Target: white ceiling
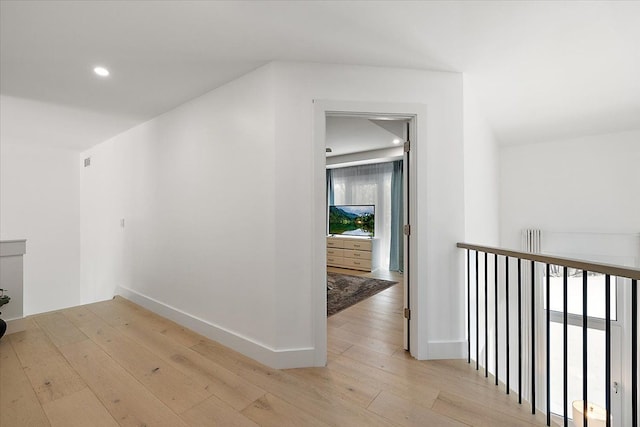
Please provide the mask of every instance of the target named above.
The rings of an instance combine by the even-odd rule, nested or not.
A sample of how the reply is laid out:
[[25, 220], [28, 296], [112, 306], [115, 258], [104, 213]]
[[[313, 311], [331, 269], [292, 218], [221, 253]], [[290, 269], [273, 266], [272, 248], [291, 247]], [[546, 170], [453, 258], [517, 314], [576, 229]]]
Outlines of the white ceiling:
[[[102, 1], [0, 1], [0, 141], [45, 143], [79, 149], [87, 148], [273, 60], [326, 62], [465, 72], [465, 80], [500, 142], [505, 144], [543, 141], [574, 136], [640, 128], [640, 2], [349, 2], [312, 2]], [[99, 63], [111, 68], [112, 78], [100, 80], [90, 70]]]
[[348, 154], [374, 150], [394, 148], [399, 146], [399, 144], [394, 144], [394, 140], [398, 140], [399, 143], [404, 142], [405, 131], [404, 130], [406, 120], [372, 120], [367, 118], [357, 117], [327, 117], [326, 124], [326, 147], [331, 148], [331, 153], [327, 153], [327, 157], [333, 157]]

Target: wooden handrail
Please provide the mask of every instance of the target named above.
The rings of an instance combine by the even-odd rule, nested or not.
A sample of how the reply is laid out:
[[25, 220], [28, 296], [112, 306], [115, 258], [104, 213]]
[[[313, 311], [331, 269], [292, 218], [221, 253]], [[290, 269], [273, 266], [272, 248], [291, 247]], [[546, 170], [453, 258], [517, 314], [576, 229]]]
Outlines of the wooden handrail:
[[463, 243], [457, 243], [457, 248], [467, 249], [528, 260], [573, 268], [587, 271], [640, 280], [640, 268], [629, 267], [588, 261], [554, 256], [537, 253], [532, 253], [479, 245]]

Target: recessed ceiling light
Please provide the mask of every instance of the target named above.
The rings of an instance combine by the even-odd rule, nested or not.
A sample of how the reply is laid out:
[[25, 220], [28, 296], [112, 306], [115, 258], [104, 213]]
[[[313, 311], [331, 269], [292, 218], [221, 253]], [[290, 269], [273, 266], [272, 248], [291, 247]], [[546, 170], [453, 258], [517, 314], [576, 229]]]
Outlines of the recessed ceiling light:
[[96, 66], [93, 70], [95, 74], [96, 74], [101, 77], [108, 77], [110, 73], [109, 70], [104, 67], [100, 66]]
[[397, 138], [396, 137], [393, 141], [393, 144], [397, 145], [401, 143], [402, 141], [401, 139]]

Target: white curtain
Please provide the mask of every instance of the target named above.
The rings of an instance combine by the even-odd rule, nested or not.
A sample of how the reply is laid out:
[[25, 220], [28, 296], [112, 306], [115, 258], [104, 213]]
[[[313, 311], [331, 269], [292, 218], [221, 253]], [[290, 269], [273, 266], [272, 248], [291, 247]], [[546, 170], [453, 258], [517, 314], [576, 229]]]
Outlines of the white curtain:
[[332, 173], [334, 194], [334, 204], [339, 205], [354, 204], [375, 205], [375, 238], [379, 240], [375, 256], [374, 265], [387, 269], [389, 265], [390, 244], [391, 236], [391, 179], [393, 171], [393, 165], [390, 161], [386, 163], [373, 164], [333, 169]]

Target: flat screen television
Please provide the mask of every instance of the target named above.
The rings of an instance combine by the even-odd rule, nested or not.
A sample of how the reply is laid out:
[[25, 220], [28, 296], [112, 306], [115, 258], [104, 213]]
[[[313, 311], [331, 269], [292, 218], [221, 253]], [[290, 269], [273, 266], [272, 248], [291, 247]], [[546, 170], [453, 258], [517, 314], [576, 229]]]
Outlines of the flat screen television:
[[375, 226], [375, 205], [331, 205], [329, 208], [329, 215], [328, 219], [329, 225], [329, 235], [343, 235], [369, 237], [373, 237]]

